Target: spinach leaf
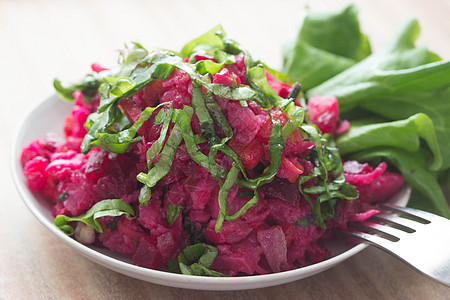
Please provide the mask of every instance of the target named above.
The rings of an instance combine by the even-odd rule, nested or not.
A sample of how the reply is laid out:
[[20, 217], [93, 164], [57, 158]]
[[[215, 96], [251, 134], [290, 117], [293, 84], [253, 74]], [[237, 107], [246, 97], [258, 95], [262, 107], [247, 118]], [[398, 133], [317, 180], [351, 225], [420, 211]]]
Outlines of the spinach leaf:
[[[118, 101], [132, 96], [138, 92], [149, 83], [154, 80], [165, 79], [169, 76], [174, 68], [174, 63], [181, 60], [165, 53], [158, 52], [144, 58], [145, 61], [141, 61], [135, 65], [134, 59], [130, 65], [136, 67], [131, 72], [131, 77], [111, 77], [103, 78], [103, 83], [99, 89], [101, 96], [100, 105], [97, 112], [90, 115], [85, 125], [88, 131], [81, 146], [82, 153], [87, 153], [94, 146], [107, 148], [108, 144], [103, 143], [99, 140], [102, 135], [110, 133], [111, 129], [116, 122], [124, 116], [117, 107]], [[126, 150], [127, 145], [123, 145], [117, 149], [121, 151]], [[127, 67], [127, 72], [133, 68]], [[115, 151], [114, 148], [105, 150]]]
[[228, 206], [227, 197], [230, 190], [235, 183], [237, 179], [239, 172], [239, 168], [235, 165], [233, 165], [228, 173], [226, 178], [219, 191], [218, 198], [219, 207], [220, 209], [217, 218], [215, 226], [215, 232], [221, 232], [222, 227], [223, 223], [228, 215]]
[[[162, 103], [155, 107], [147, 107], [141, 114], [137, 121], [132, 125], [128, 128], [118, 132], [119, 133], [108, 133], [98, 132], [96, 139], [89, 140], [89, 148], [98, 147], [104, 150], [115, 153], [124, 153], [127, 149], [130, 144], [141, 140], [141, 136], [136, 136], [139, 129], [150, 117], [154, 111], [167, 103]], [[158, 140], [152, 146], [151, 151], [159, 153], [162, 141]], [[167, 131], [168, 124], [164, 124], [161, 133], [161, 137], [165, 138], [165, 134]], [[171, 110], [169, 110], [168, 115], [171, 115]], [[167, 119], [170, 120], [170, 117]]]
[[247, 70], [247, 80], [251, 87], [256, 91], [257, 95], [255, 101], [264, 109], [268, 110], [274, 107], [277, 107], [282, 109], [286, 107], [293, 99], [285, 99], [280, 97], [270, 86], [267, 81], [267, 77], [264, 70], [264, 66], [261, 64], [259, 64]]
[[194, 112], [192, 107], [186, 106], [180, 111], [179, 118], [176, 123], [180, 128], [183, 140], [184, 140], [186, 149], [192, 160], [204, 168], [215, 178], [222, 178], [226, 177], [227, 171], [221, 166], [214, 161], [211, 161], [208, 156], [207, 156], [198, 150], [195, 140], [195, 138], [190, 125], [192, 116]]
[[352, 125], [349, 131], [337, 139], [337, 144], [342, 155], [378, 146], [387, 146], [400, 148], [410, 152], [418, 151], [420, 147], [420, 138], [427, 142], [428, 147], [433, 154], [427, 162], [428, 168], [435, 171], [442, 165], [442, 156], [439, 147], [438, 141], [432, 121], [425, 113], [418, 113], [405, 120], [402, 120], [372, 124], [361, 126]]
[[300, 82], [305, 90], [309, 90], [321, 83], [346, 69], [368, 56], [371, 52], [370, 45], [367, 37], [360, 32], [359, 22], [357, 16], [357, 8], [351, 4], [340, 11], [329, 13], [320, 13], [308, 11], [302, 21], [301, 26], [295, 41], [287, 44], [283, 50], [283, 72], [296, 81]]
[[313, 94], [332, 95], [338, 98], [341, 110], [345, 111], [363, 103], [375, 102], [381, 99], [394, 99], [399, 96], [410, 96], [414, 98], [417, 94], [421, 95], [425, 93], [433, 92], [449, 86], [450, 66], [450, 61], [441, 61], [437, 55], [424, 48], [414, 48], [414, 42], [420, 31], [417, 21], [411, 19], [385, 48], [373, 54], [364, 60], [307, 92], [307, 98]]
[[[147, 151], [146, 153], [147, 165], [148, 169], [151, 169], [153, 161], [155, 160], [157, 156], [161, 151], [166, 138], [170, 123], [173, 119], [174, 114], [174, 110], [172, 106], [171, 105], [168, 111], [163, 110], [164, 112], [164, 116], [163, 125], [161, 129], [160, 135], [158, 138]], [[161, 104], [157, 106], [157, 107], [161, 106]], [[145, 109], [144, 112], [146, 111]]]
[[[366, 102], [361, 104], [361, 107], [370, 111], [389, 120], [402, 120], [419, 113], [423, 113], [431, 119], [435, 133], [436, 138], [442, 158], [442, 162], [439, 166], [437, 157], [438, 155], [434, 145], [435, 143], [428, 140], [433, 138], [434, 135], [430, 133], [425, 135], [429, 137], [426, 140], [424, 136], [419, 136], [426, 141], [427, 148], [432, 152], [436, 162], [428, 166], [432, 170], [445, 170], [450, 168], [450, 118], [448, 117], [450, 114], [450, 87], [450, 68], [447, 77], [449, 86], [445, 88], [413, 95], [408, 95], [393, 97], [387, 97], [384, 99], [378, 99], [372, 103]], [[381, 107], [390, 107], [390, 109], [382, 111]], [[431, 124], [427, 127], [431, 128]]]
[[132, 49], [129, 49], [126, 53], [120, 68], [115, 77], [129, 77], [134, 70], [135, 70], [137, 66], [141, 61], [144, 58], [148, 55], [148, 51], [140, 44], [135, 42], [132, 44], [134, 45]]
[[141, 172], [137, 176], [137, 180], [144, 184], [139, 197], [139, 201], [141, 205], [146, 206], [150, 201], [150, 194], [151, 196], [150, 188], [155, 186], [163, 177], [169, 173], [172, 164], [177, 150], [182, 141], [183, 138], [181, 130], [180, 125], [176, 123], [169, 136], [164, 147], [161, 152], [159, 158], [154, 165], [148, 172], [147, 174]]

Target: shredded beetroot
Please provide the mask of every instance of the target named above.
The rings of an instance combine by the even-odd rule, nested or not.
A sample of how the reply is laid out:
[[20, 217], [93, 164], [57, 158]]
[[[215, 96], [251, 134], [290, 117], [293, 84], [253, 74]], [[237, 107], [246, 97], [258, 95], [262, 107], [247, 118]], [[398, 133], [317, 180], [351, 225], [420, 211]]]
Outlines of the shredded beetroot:
[[404, 179], [400, 174], [386, 171], [387, 165], [385, 162], [380, 163], [374, 170], [368, 163], [361, 164], [356, 161], [348, 161], [343, 164], [345, 177], [346, 181], [356, 186], [359, 192], [359, 200], [368, 203], [375, 203], [384, 202], [393, 196], [401, 187], [404, 183]]
[[40, 156], [36, 156], [27, 162], [24, 167], [24, 174], [27, 179], [28, 184], [31, 190], [36, 190], [34, 191], [41, 190], [45, 186], [47, 177], [47, 173], [45, 171], [48, 166], [48, 160]]
[[400, 174], [392, 172], [386, 172], [371, 184], [360, 186], [358, 188], [360, 195], [359, 199], [364, 202], [371, 203], [378, 203], [386, 201], [396, 194], [401, 187], [404, 183], [404, 178]]
[[91, 67], [92, 71], [96, 72], [97, 73], [98, 73], [105, 70], [109, 70], [109, 68], [104, 67], [98, 63], [92, 63]]
[[344, 168], [345, 178], [348, 183], [358, 186], [364, 185], [372, 183], [376, 180], [386, 171], [387, 165], [385, 162], [380, 163], [375, 169], [369, 167], [369, 171], [368, 169], [363, 167], [369, 166], [367, 164], [361, 168], [355, 170], [354, 166], [358, 162], [344, 162]]

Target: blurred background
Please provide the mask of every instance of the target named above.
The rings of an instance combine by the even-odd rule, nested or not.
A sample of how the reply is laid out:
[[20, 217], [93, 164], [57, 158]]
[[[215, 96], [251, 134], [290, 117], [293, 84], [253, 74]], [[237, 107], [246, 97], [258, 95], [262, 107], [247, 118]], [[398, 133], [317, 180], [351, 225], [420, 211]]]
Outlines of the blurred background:
[[[392, 0], [365, 1], [323, 0], [248, 1], [236, 0], [221, 1], [201, 0], [177, 1], [173, 0], [155, 1], [132, 0], [88, 1], [51, 0], [39, 1], [24, 0], [18, 1], [0, 0], [0, 7], [0, 70], [0, 81], [4, 87], [15, 87], [22, 97], [34, 96], [38, 101], [52, 92], [52, 79], [56, 76], [66, 79], [78, 78], [88, 71], [91, 61], [107, 65], [114, 64], [123, 45], [132, 41], [138, 41], [147, 46], [156, 46], [177, 51], [186, 42], [200, 35], [220, 23], [229, 36], [237, 40], [256, 57], [275, 69], [281, 68], [282, 58], [281, 49], [283, 44], [295, 36], [302, 13], [307, 8], [326, 11], [340, 8], [354, 2], [359, 8], [362, 31], [369, 35], [373, 49], [378, 49], [385, 43], [405, 20], [412, 17], [418, 18], [423, 31], [418, 43], [426, 45], [444, 57], [450, 57], [450, 20], [448, 16], [450, 1], [444, 1], [437, 7], [426, 1]], [[34, 89], [17, 89], [32, 81]]]

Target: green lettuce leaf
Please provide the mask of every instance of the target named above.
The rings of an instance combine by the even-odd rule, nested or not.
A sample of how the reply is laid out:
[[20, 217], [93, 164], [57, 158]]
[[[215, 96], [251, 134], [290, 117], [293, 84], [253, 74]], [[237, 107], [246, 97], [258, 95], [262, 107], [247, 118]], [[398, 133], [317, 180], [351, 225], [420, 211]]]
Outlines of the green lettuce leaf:
[[371, 124], [360, 126], [353, 124], [348, 132], [338, 138], [336, 143], [342, 155], [378, 146], [386, 146], [400, 148], [410, 152], [417, 152], [420, 148], [420, 139], [424, 139], [432, 153], [426, 161], [430, 170], [436, 170], [442, 165], [442, 157], [432, 120], [425, 113], [418, 113], [404, 120]]
[[355, 6], [351, 5], [340, 11], [329, 13], [308, 12], [303, 19], [299, 32], [294, 42], [287, 45], [284, 50], [283, 71], [292, 79], [300, 82], [305, 90], [310, 89], [348, 68], [368, 56], [371, 52], [370, 44], [367, 37], [361, 33], [359, 23], [357, 16], [357, 10]]
[[345, 111], [362, 104], [376, 100], [408, 95], [412, 97], [426, 93], [433, 92], [450, 85], [450, 61], [442, 61], [437, 55], [422, 47], [416, 48], [413, 43], [418, 36], [420, 29], [416, 20], [412, 20], [407, 23], [387, 46], [359, 63], [305, 93], [308, 98], [313, 94], [332, 95], [338, 98], [341, 111]]

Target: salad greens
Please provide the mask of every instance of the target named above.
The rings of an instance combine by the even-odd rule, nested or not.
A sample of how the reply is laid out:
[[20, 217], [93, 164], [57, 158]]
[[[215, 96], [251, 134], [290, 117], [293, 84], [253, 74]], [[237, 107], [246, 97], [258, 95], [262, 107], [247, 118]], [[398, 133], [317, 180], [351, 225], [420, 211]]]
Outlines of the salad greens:
[[[342, 155], [349, 159], [368, 160], [387, 159], [398, 169], [413, 188], [413, 195], [411, 205], [450, 217], [450, 210], [438, 179], [448, 177], [450, 166], [450, 67], [450, 61], [441, 59], [438, 55], [423, 47], [416, 47], [415, 42], [421, 30], [416, 20], [409, 20], [384, 48], [370, 55], [370, 50], [365, 37], [359, 30], [354, 6], [349, 6], [342, 11], [326, 15], [310, 13], [304, 19], [297, 39], [287, 47], [284, 53], [284, 70], [292, 79], [301, 81], [305, 77], [309, 78], [304, 87], [306, 98], [316, 94], [336, 96], [339, 102], [342, 118], [349, 120], [352, 125], [347, 133], [337, 138], [336, 143]], [[321, 68], [330, 72], [316, 72], [307, 65], [320, 60]], [[325, 40], [333, 41], [329, 34], [339, 37], [340, 41], [333, 43], [317, 42], [318, 37], [329, 37]], [[332, 74], [336, 68], [340, 68], [338, 73]], [[418, 197], [419, 193], [425, 197]]]

